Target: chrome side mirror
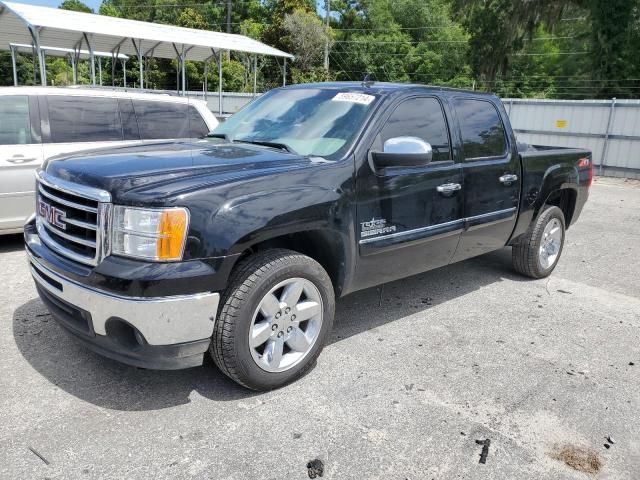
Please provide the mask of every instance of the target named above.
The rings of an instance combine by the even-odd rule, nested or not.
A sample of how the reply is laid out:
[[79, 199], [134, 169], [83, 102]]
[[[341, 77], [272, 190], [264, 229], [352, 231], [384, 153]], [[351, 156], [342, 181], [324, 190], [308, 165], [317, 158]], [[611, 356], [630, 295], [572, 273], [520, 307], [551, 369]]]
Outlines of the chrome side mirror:
[[376, 151], [371, 151], [372, 159], [377, 169], [396, 166], [404, 166], [408, 167], [417, 166], [423, 166], [428, 164], [432, 161], [433, 155], [433, 151], [431, 146], [428, 142], [416, 137], [404, 136], [387, 139], [384, 143], [382, 152]]

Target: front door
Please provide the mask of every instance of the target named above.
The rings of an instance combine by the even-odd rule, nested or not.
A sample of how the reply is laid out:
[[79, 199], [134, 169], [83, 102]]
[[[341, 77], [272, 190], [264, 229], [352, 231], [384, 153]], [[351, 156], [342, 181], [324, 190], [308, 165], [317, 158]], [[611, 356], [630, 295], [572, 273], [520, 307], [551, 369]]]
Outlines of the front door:
[[31, 112], [35, 118], [31, 119], [30, 112], [33, 108], [37, 109], [37, 104], [29, 101], [29, 97], [25, 95], [2, 95], [0, 99], [0, 231], [16, 231], [22, 228], [27, 217], [33, 213], [35, 209], [34, 190], [35, 186], [35, 169], [41, 165], [43, 158], [42, 146], [40, 142], [39, 132], [34, 128], [38, 121], [37, 112]]
[[465, 228], [453, 261], [458, 261], [502, 248], [511, 236], [517, 219], [517, 207], [519, 202], [521, 180], [519, 157], [513, 141], [507, 135], [499, 112], [495, 104], [487, 99], [460, 97], [454, 99], [453, 103], [458, 121], [464, 159], [463, 163], [465, 200], [464, 208]]
[[359, 252], [356, 284], [359, 289], [408, 276], [448, 264], [456, 248], [463, 225], [462, 212], [463, 208], [462, 173], [461, 165], [453, 160], [447, 117], [441, 101], [434, 97], [420, 96], [406, 99], [399, 103], [379, 129], [370, 150], [382, 150], [386, 140], [398, 137], [417, 137], [429, 143], [433, 149], [433, 158], [430, 164], [419, 166], [376, 168], [369, 153], [367, 158], [360, 162], [356, 177], [357, 201], [357, 223], [356, 230]]

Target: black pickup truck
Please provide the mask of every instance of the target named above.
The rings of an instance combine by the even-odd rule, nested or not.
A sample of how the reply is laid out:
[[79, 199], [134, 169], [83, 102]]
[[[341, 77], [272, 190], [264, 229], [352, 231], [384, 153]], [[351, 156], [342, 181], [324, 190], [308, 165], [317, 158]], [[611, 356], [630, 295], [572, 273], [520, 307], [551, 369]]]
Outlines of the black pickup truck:
[[37, 174], [37, 212], [25, 227], [26, 250], [39, 295], [57, 321], [95, 352], [144, 368], [171, 369], [201, 365], [207, 352], [225, 374], [246, 387], [259, 390], [278, 387], [305, 373], [320, 353], [333, 324], [335, 297], [511, 246], [515, 270], [534, 279], [550, 275], [560, 258], [567, 228], [576, 221], [586, 201], [592, 179], [591, 152], [584, 150], [518, 145], [502, 103], [494, 95], [415, 85], [371, 83], [331, 83], [295, 86], [270, 91], [217, 127], [205, 141], [173, 142], [80, 153], [51, 160]]

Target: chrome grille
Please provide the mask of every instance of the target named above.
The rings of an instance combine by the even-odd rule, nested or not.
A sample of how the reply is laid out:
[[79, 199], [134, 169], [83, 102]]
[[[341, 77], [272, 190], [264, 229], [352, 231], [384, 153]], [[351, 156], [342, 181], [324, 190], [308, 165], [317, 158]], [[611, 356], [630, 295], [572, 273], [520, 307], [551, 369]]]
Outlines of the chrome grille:
[[40, 171], [37, 175], [36, 222], [39, 235], [44, 243], [59, 254], [72, 260], [89, 265], [97, 265], [108, 254], [109, 248], [108, 236], [111, 207], [110, 198], [108, 192], [64, 181]]

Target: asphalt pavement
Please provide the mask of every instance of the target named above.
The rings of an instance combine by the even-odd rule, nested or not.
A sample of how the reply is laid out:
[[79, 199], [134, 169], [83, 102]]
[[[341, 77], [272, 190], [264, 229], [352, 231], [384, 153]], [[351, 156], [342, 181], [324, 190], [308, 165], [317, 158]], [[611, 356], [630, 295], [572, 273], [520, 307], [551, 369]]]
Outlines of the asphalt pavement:
[[335, 329], [330, 342], [309, 374], [294, 384], [270, 393], [248, 392], [227, 379], [212, 365], [181, 371], [163, 372], [131, 368], [98, 356], [78, 345], [53, 321], [35, 293], [19, 235], [0, 239], [0, 479], [303, 479], [311, 477], [334, 479], [640, 479], [640, 183], [598, 178], [580, 220], [568, 232], [564, 253], [552, 277], [531, 282], [512, 271], [508, 249], [345, 297], [338, 301]]

